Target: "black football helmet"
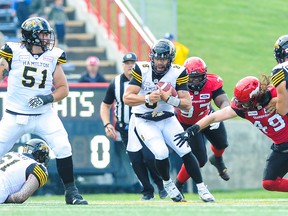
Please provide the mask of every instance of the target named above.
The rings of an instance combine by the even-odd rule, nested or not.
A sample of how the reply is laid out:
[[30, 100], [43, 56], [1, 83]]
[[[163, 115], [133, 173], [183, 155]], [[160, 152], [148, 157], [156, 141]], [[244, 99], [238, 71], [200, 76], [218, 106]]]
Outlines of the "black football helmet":
[[[176, 53], [174, 45], [170, 40], [165, 39], [161, 39], [157, 41], [156, 42], [152, 47], [150, 51], [150, 58], [153, 72], [158, 75], [164, 75], [170, 68], [172, 63], [175, 59], [175, 53]], [[168, 59], [168, 63], [166, 65], [164, 70], [157, 70], [157, 66], [155, 64], [154, 59]]]
[[274, 46], [274, 56], [277, 62], [279, 63], [283, 63], [285, 60], [285, 58], [288, 58], [288, 35], [284, 35], [280, 37], [279, 37], [275, 43]]
[[[55, 44], [55, 35], [54, 31], [50, 26], [48, 22], [44, 18], [38, 17], [32, 17], [23, 22], [21, 26], [22, 40], [28, 47], [26, 48], [31, 49], [31, 45], [40, 46], [44, 52], [48, 50], [52, 50]], [[48, 34], [49, 35], [44, 38], [40, 38], [40, 33]]]
[[47, 167], [50, 159], [49, 154], [49, 150], [48, 146], [46, 142], [40, 139], [35, 138], [30, 140], [26, 143], [24, 145], [23, 153], [31, 154], [34, 159], [38, 162], [43, 164]]

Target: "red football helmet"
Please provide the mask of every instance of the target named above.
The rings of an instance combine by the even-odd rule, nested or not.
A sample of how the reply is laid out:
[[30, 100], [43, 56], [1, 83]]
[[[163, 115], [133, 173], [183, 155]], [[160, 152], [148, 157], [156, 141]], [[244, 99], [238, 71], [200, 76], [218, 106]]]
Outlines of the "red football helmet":
[[235, 104], [242, 108], [250, 110], [257, 108], [258, 101], [258, 97], [260, 94], [260, 83], [259, 79], [253, 76], [248, 76], [238, 81], [234, 89], [234, 96], [233, 101], [234, 99]]
[[190, 57], [184, 62], [184, 66], [188, 72], [189, 78], [188, 86], [191, 91], [195, 91], [200, 92], [207, 81], [207, 74], [206, 76], [207, 71], [207, 67], [205, 61], [198, 57]]

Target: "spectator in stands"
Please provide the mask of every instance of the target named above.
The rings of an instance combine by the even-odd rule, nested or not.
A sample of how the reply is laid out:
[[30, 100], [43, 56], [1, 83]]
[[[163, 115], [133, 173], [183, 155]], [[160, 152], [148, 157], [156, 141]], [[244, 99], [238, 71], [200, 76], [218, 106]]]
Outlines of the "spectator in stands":
[[53, 26], [56, 31], [57, 41], [58, 41], [58, 45], [60, 48], [64, 48], [66, 47], [65, 42], [65, 38], [66, 32], [65, 27], [65, 23], [68, 19], [63, 7], [64, 3], [63, 0], [54, 0], [54, 4], [52, 4], [51, 9], [48, 15], [48, 19]]
[[45, 17], [45, 10], [44, 12], [46, 4], [45, 2], [47, 1], [39, 0], [31, 0], [30, 7], [29, 6], [30, 12], [30, 17]]
[[179, 42], [175, 40], [174, 35], [170, 33], [166, 33], [164, 37], [166, 39], [170, 40], [174, 45], [176, 50], [175, 61], [172, 63], [176, 64], [183, 65], [188, 56], [189, 52], [189, 48]]
[[89, 83], [96, 82], [107, 82], [105, 78], [99, 73], [100, 59], [95, 56], [91, 56], [87, 58], [86, 63], [86, 70], [84, 74], [83, 74], [79, 80], [79, 82], [91, 82]]
[[17, 20], [18, 18], [18, 22], [19, 32], [20, 30], [21, 24], [27, 19], [29, 18], [30, 13], [30, 9], [29, 9], [31, 1], [32, 0], [15, 0], [13, 6], [16, 12]]

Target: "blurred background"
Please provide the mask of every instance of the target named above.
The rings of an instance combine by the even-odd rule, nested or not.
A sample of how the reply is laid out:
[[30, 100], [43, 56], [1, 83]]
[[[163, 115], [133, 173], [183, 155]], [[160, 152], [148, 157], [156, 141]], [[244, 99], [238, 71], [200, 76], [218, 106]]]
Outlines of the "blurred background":
[[[79, 188], [82, 192], [91, 193], [140, 192], [141, 188], [131, 168], [124, 147], [119, 139], [113, 140], [106, 138], [103, 126], [99, 114], [100, 105], [110, 81], [118, 74], [122, 72], [122, 57], [127, 52], [135, 52], [140, 60], [149, 60], [149, 50], [154, 41], [164, 37], [166, 32], [172, 34], [175, 40], [180, 42], [189, 48], [189, 56], [199, 56], [206, 62], [209, 72], [219, 74], [224, 79], [224, 88], [231, 100], [233, 89], [237, 81], [244, 76], [251, 75], [259, 77], [261, 73], [269, 75], [276, 62], [273, 56], [273, 46], [277, 38], [282, 35], [287, 34], [286, 25], [288, 5], [279, 0], [263, 2], [259, 0], [244, 1], [230, 0], [213, 1], [179, 0], [69, 0], [57, 1], [51, 0], [29, 1], [29, 5], [15, 7], [15, 0], [0, 0], [0, 43], [1, 47], [6, 41], [20, 41], [21, 37], [19, 25], [21, 17], [40, 16], [47, 18], [57, 32], [58, 46], [66, 51], [68, 61], [63, 67], [70, 86], [70, 95], [55, 106], [69, 134], [73, 150], [73, 156], [75, 172]], [[228, 182], [224, 182], [217, 174], [215, 168], [208, 164], [202, 169], [204, 180], [210, 189], [228, 190], [242, 188], [261, 188], [262, 172], [264, 168], [266, 158], [270, 151], [271, 142], [248, 122], [237, 119], [225, 122], [230, 146], [225, 152], [224, 156], [231, 178]], [[108, 82], [102, 83], [78, 83], [86, 67], [86, 59], [90, 56], [95, 56], [100, 60], [99, 71]], [[49, 169], [50, 175], [49, 183], [36, 192], [39, 194], [62, 194], [63, 190], [56, 171], [55, 161], [51, 160]], [[0, 116], [3, 112], [6, 85], [1, 85], [0, 90]], [[175, 177], [180, 165], [179, 158], [172, 156], [172, 173]], [[15, 149], [35, 135], [28, 134], [22, 137]], [[193, 191], [191, 180], [186, 187], [189, 192]]]

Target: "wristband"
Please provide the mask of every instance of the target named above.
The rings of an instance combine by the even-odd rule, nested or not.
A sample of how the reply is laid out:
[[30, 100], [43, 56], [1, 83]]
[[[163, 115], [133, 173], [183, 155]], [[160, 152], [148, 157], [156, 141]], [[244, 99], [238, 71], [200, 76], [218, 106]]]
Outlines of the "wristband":
[[180, 103], [180, 99], [176, 97], [170, 95], [166, 101], [166, 103], [171, 105], [175, 107], [178, 107]]
[[104, 125], [104, 129], [105, 128], [112, 123], [108, 123]]
[[145, 96], [145, 103], [149, 103], [147, 104], [151, 103], [149, 97], [149, 95], [147, 93]]
[[40, 97], [42, 99], [43, 103], [43, 105], [50, 103], [53, 103], [54, 99], [55, 98], [51, 95], [53, 94], [48, 94], [50, 95], [41, 95], [37, 96]]

